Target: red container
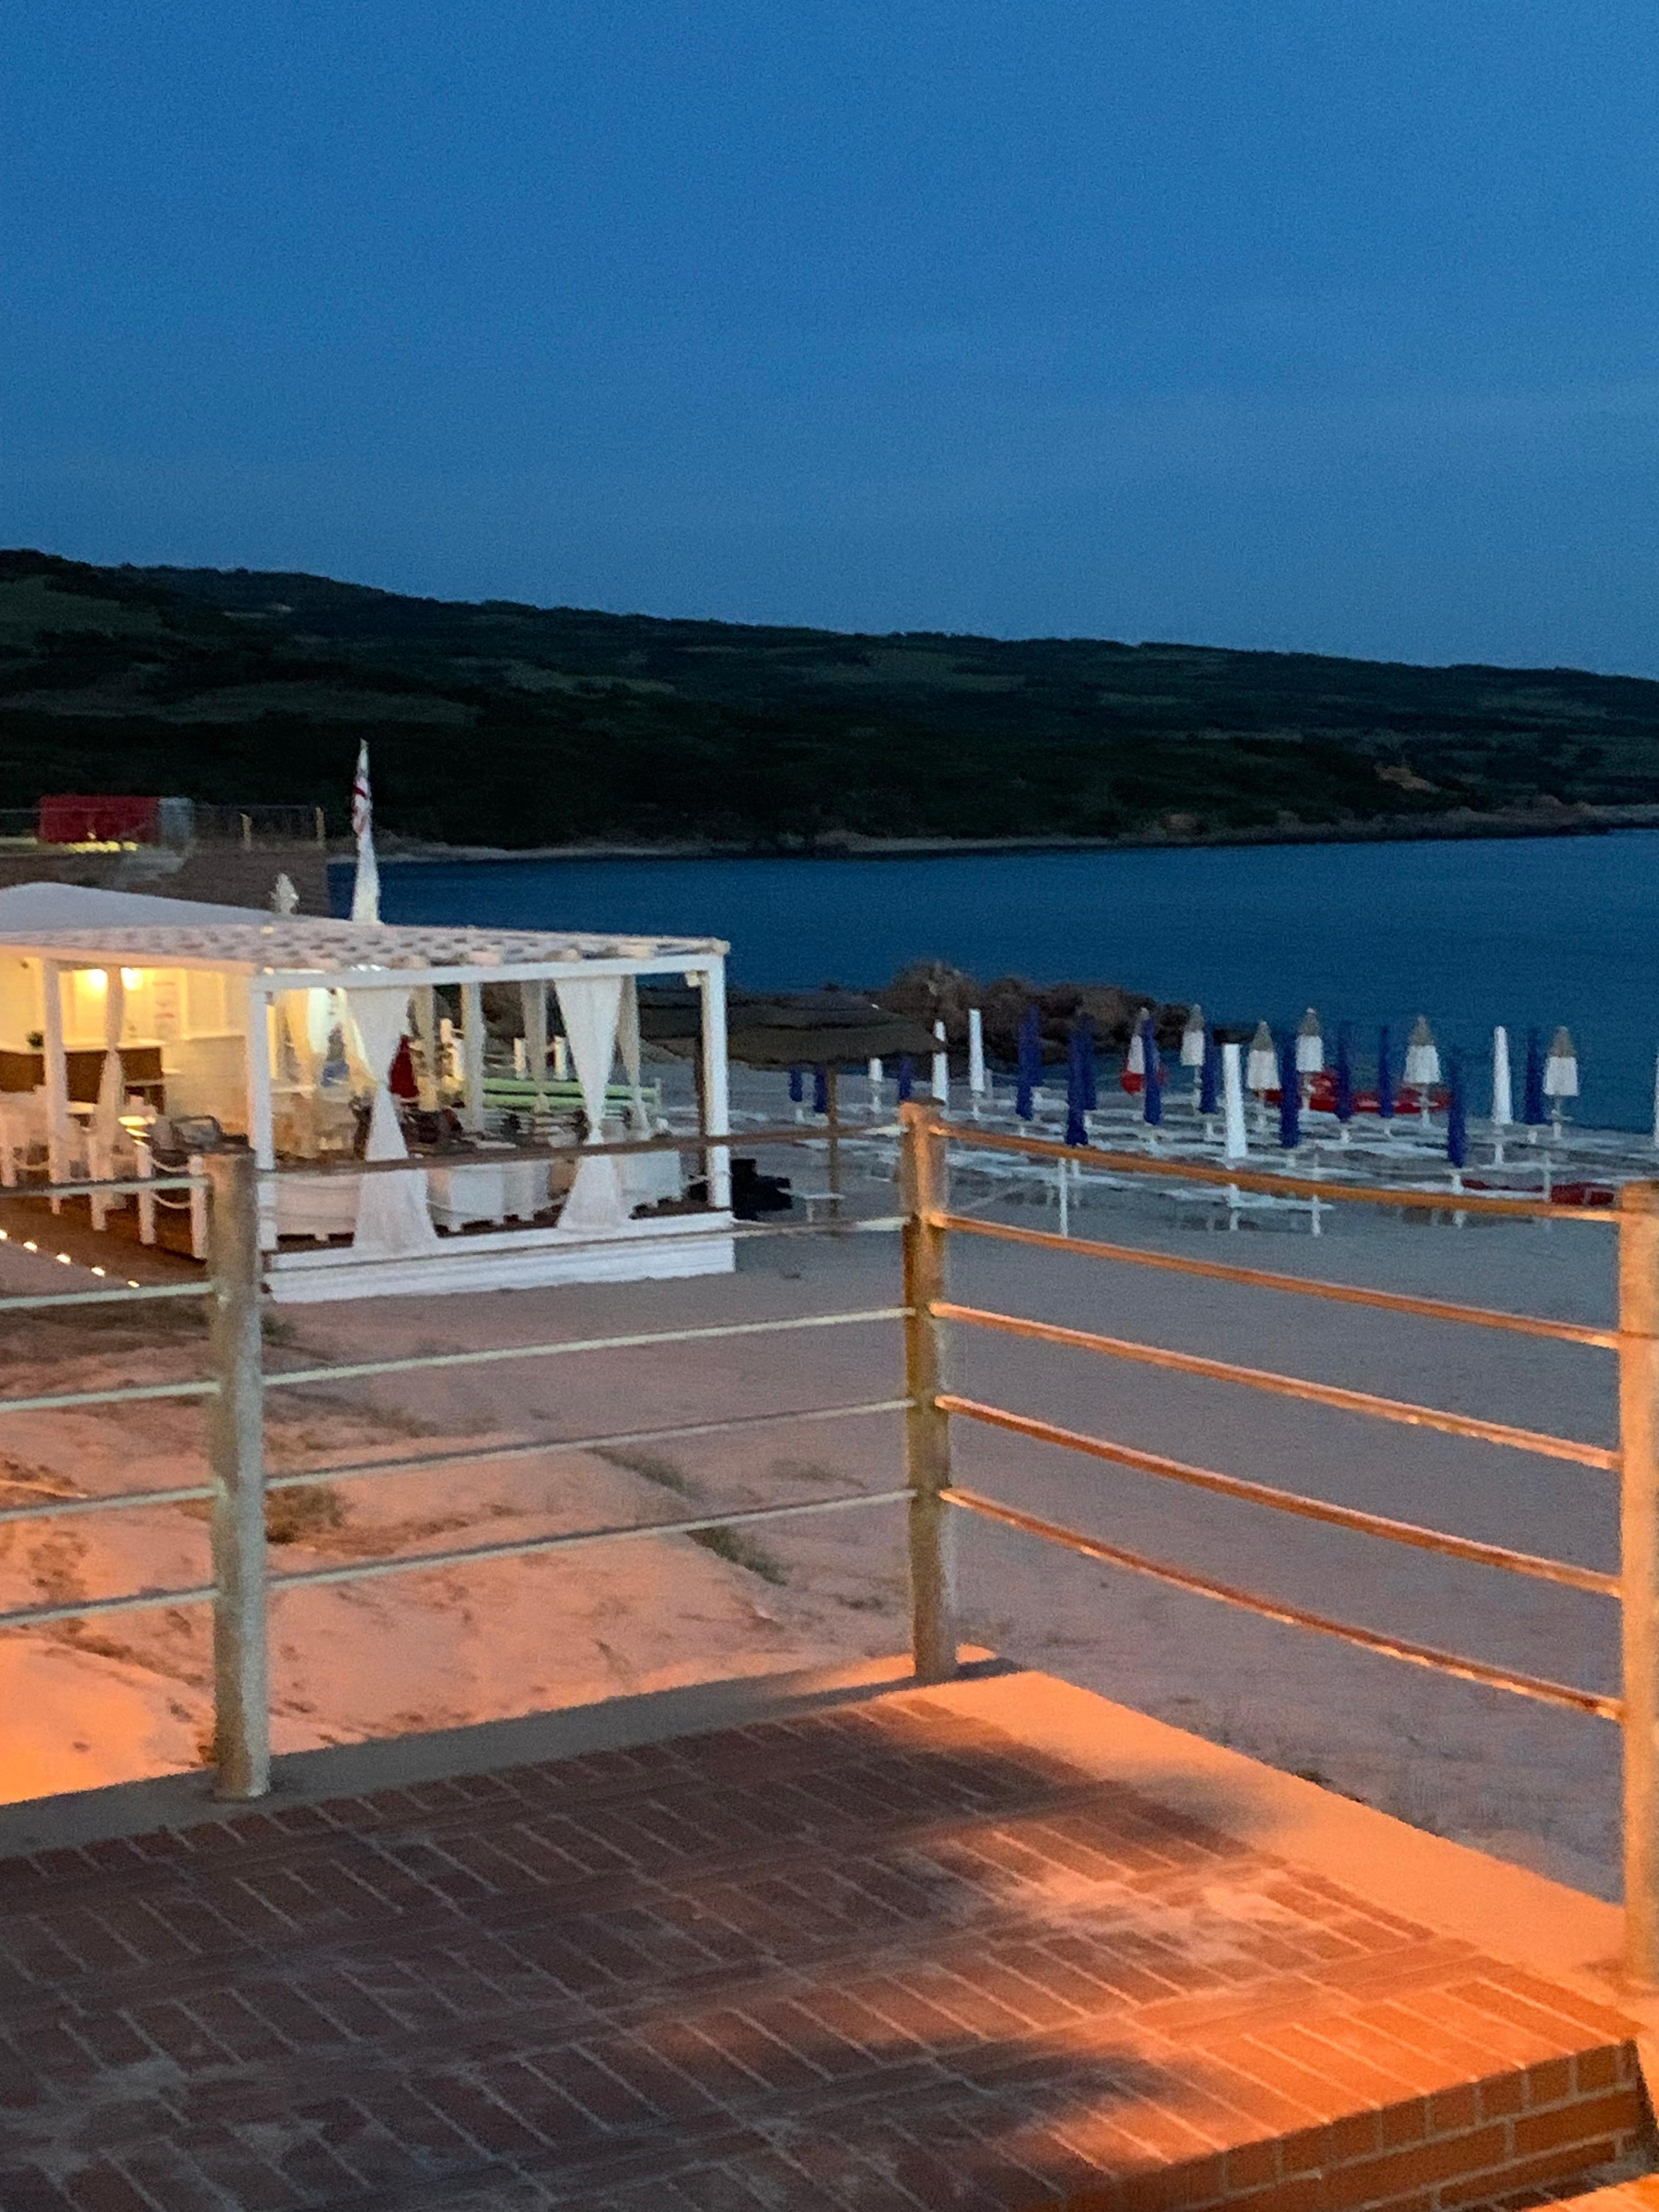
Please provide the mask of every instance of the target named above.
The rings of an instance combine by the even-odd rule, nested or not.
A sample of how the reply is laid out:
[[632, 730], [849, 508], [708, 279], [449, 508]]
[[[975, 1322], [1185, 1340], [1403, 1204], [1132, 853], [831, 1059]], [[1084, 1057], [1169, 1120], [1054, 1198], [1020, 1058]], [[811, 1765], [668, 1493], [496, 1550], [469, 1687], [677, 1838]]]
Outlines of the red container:
[[156, 797], [66, 795], [42, 796], [38, 804], [37, 836], [42, 843], [58, 845], [118, 842], [155, 843], [159, 840], [161, 800]]

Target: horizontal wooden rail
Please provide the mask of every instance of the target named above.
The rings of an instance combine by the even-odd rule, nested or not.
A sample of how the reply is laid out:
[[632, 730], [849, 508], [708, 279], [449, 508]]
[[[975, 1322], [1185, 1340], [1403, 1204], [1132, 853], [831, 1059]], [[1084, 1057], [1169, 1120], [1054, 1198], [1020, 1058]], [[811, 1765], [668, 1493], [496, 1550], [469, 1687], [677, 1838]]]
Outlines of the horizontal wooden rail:
[[1126, 1468], [1301, 1517], [1595, 1595], [1619, 1597], [1622, 1589], [1617, 1575], [1528, 1553], [1324, 1501], [1095, 1437], [947, 1392], [935, 1401], [940, 1410], [1043, 1443], [1054, 1445]]
[[[807, 1517], [862, 1507], [899, 1503], [909, 1498], [908, 1488], [855, 1493], [760, 1508], [718, 1510], [672, 1522], [615, 1525], [434, 1553], [405, 1554], [270, 1577], [267, 1586], [271, 1592], [371, 1579], [402, 1573], [493, 1561], [604, 1542], [687, 1534], [792, 1517]], [[0, 1629], [40, 1625], [104, 1613], [213, 1601], [220, 1595], [216, 1585], [137, 1592], [0, 1612]]]
[[1500, 1423], [1146, 1344], [939, 1300], [929, 1309], [936, 1318], [1211, 1380], [1222, 1381], [1304, 1401], [1611, 1471], [1620, 1468], [1618, 1451]]
[[[505, 1361], [722, 1340], [904, 1319], [908, 1310], [901, 1305], [854, 1311], [580, 1340], [568, 1340], [442, 1353], [414, 1355], [401, 1358], [342, 1363], [313, 1368], [267, 1372], [264, 1389], [323, 1383], [394, 1374], [495, 1364]], [[10, 1402], [23, 1403], [0, 1399], [0, 1412]]]
[[1069, 1146], [1055, 1140], [1022, 1138], [976, 1125], [940, 1121], [935, 1126], [951, 1146], [1000, 1151], [1042, 1160], [1073, 1163], [1089, 1169], [1164, 1180], [1176, 1180], [1326, 1202], [1353, 1202], [1502, 1217], [1612, 1224], [1617, 1209], [1568, 1206], [1537, 1200], [1501, 1198], [1481, 1193], [1427, 1190], [1415, 1186], [1363, 1185], [1258, 1171], [1231, 1164], [1208, 1165], [1163, 1155], [1112, 1152]]
[[946, 1213], [932, 1217], [933, 1224], [941, 1230], [1089, 1258], [1099, 1258], [1158, 1270], [1440, 1321], [1446, 1321], [1613, 1351], [1620, 1346], [1618, 1331], [1293, 1276], [990, 1221], [980, 1218]]
[[1552, 1705], [1613, 1720], [1623, 1719], [1621, 1699], [1510, 1670], [1338, 1620], [1280, 1601], [1270, 1601], [1210, 1577], [1199, 1576], [1009, 1506], [955, 1484], [939, 1493], [947, 1503], [1098, 1561], [1140, 1574], [1183, 1591], [1216, 1600], [1280, 1624], [1319, 1632], [1355, 1646], [1486, 1686], [1502, 1689]]
[[212, 1379], [195, 1379], [170, 1383], [112, 1387], [108, 1389], [27, 1396], [0, 1397], [0, 1414], [52, 1410], [68, 1410], [85, 1407], [181, 1398], [211, 1398], [218, 1395], [220, 1383]]
[[38, 1293], [0, 1297], [0, 1312], [134, 1303], [183, 1298], [203, 1298], [210, 1296], [214, 1286], [210, 1281], [193, 1280], [61, 1293]]
[[[905, 1412], [908, 1400], [891, 1399], [758, 1414], [575, 1437], [520, 1437], [389, 1459], [336, 1463], [266, 1476], [264, 1489], [269, 1492], [389, 1474], [419, 1474], [503, 1460], [604, 1450], [607, 1447], [696, 1438], [741, 1431], [762, 1426], [815, 1423]], [[52, 1492], [40, 1504], [0, 1508], [0, 1528], [16, 1522], [211, 1500], [215, 1493], [212, 1485], [204, 1483], [86, 1496]]]
[[394, 1574], [464, 1565], [599, 1543], [701, 1533], [793, 1517], [805, 1517], [908, 1500], [908, 1488], [849, 1495], [752, 1509], [719, 1510], [670, 1522], [623, 1524], [428, 1553], [412, 1553], [355, 1563], [345, 1566], [301, 1571], [269, 1577], [270, 1591], [379, 1578]]
[[[356, 1177], [483, 1164], [493, 1165], [687, 1151], [732, 1150], [750, 1145], [791, 1146], [826, 1139], [830, 1123], [720, 1131], [696, 1129], [647, 1137], [589, 1142], [574, 1139], [546, 1143], [514, 1143], [509, 1156], [498, 1146], [487, 1150], [460, 1145], [373, 1161], [354, 1157], [327, 1160], [285, 1162], [259, 1170], [261, 1177]], [[33, 1195], [67, 1194], [70, 1186], [33, 1185]], [[855, 1125], [837, 1123], [836, 1133], [852, 1130]], [[73, 1187], [109, 1189], [127, 1186], [96, 1185]], [[164, 1188], [159, 1181], [136, 1188]]]

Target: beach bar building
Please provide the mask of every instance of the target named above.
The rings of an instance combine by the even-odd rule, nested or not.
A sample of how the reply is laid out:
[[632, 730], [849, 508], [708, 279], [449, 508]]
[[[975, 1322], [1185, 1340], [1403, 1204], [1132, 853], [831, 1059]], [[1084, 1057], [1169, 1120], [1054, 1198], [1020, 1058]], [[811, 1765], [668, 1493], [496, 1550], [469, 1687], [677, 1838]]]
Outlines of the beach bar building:
[[[726, 1133], [728, 1097], [723, 942], [359, 923], [143, 902], [172, 913], [122, 926], [100, 917], [67, 927], [19, 926], [0, 910], [0, 1181], [22, 1188], [44, 1168], [51, 1182], [149, 1174], [165, 1137], [245, 1139], [261, 1168], [261, 1232], [271, 1295], [283, 1302], [728, 1272], [734, 1266], [727, 1152], [686, 1133], [685, 1149], [550, 1162], [532, 1147], [580, 1128], [590, 1143], [657, 1133], [641, 1078], [637, 984], [645, 977], [691, 986], [702, 1004], [698, 1085], [702, 1130]], [[516, 988], [530, 1110], [506, 1115], [487, 1103], [485, 988]], [[550, 1000], [567, 1043], [571, 1080], [556, 1085], [547, 1071]], [[350, 1161], [413, 1156], [422, 1165], [404, 1174], [352, 1175]], [[393, 1097], [393, 1071], [401, 1056], [418, 1095]], [[136, 1226], [153, 1237], [155, 1200], [138, 1200]], [[94, 1201], [98, 1225], [130, 1200]]]

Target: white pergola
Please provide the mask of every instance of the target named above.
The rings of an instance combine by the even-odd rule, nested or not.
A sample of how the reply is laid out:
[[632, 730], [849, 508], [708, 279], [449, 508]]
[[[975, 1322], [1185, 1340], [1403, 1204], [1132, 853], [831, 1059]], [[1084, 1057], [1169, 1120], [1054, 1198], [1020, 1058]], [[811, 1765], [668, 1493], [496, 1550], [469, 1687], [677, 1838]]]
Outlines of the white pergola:
[[[307, 1010], [321, 1005], [344, 1012], [376, 1094], [368, 1158], [397, 1158], [404, 1151], [386, 1085], [392, 1060], [406, 1030], [435, 1048], [435, 990], [459, 987], [463, 1123], [483, 1128], [485, 1033], [481, 995], [485, 983], [522, 986], [528, 1066], [545, 1075], [547, 988], [556, 992], [590, 1122], [597, 1133], [617, 1050], [638, 1068], [637, 978], [672, 975], [701, 991], [701, 1092], [707, 1132], [728, 1133], [724, 942], [707, 939], [364, 924], [307, 917], [178, 921], [0, 932], [0, 1051], [15, 1052], [38, 1032], [49, 1145], [57, 1164], [59, 1135], [69, 1128], [68, 1049], [101, 1046], [118, 1085], [121, 1046], [155, 1046], [195, 1109], [209, 1073], [224, 1127], [246, 1135], [261, 1169], [276, 1165], [272, 1084], [282, 1058], [318, 1052]], [[362, 1196], [351, 1252], [279, 1252], [276, 1203], [264, 1184], [261, 1218], [276, 1296], [351, 1296], [360, 1290], [463, 1287], [469, 1281], [545, 1281], [730, 1267], [729, 1153], [723, 1146], [708, 1148], [709, 1212], [630, 1223], [606, 1213], [601, 1159], [583, 1163], [561, 1224], [439, 1244], [425, 1216], [425, 1184], [418, 1175], [358, 1178]], [[653, 1264], [649, 1243], [681, 1247], [672, 1264]], [[691, 1249], [721, 1225], [724, 1254]], [[297, 1280], [307, 1273], [333, 1273], [337, 1290]], [[594, 1249], [586, 1269], [575, 1259], [578, 1241]], [[596, 1179], [580, 1203], [583, 1176]]]

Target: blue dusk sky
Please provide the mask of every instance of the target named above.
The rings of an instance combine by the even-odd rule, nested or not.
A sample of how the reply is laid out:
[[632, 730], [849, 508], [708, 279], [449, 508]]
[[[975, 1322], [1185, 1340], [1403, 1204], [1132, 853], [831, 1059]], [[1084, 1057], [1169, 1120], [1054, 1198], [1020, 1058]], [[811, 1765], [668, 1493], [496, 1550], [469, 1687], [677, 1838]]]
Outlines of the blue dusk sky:
[[837, 627], [1148, 637], [1427, 660], [1483, 659], [1659, 672], [1659, 11], [1644, 0], [10, 0], [0, 26], [0, 539], [95, 560], [304, 568], [416, 592]]

